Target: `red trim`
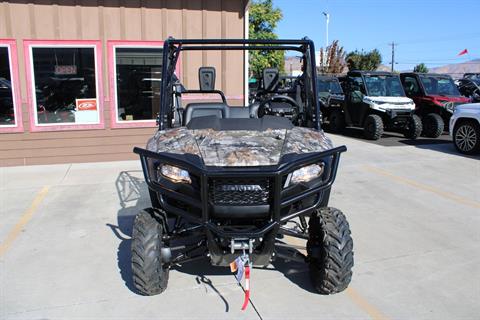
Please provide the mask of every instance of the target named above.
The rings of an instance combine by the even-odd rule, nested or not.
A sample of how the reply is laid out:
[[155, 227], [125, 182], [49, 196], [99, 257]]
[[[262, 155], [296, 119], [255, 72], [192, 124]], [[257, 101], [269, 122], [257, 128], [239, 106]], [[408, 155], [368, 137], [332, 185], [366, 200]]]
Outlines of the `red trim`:
[[[109, 90], [110, 122], [111, 128], [127, 128], [150, 127], [156, 127], [156, 119], [139, 121], [140, 120], [132, 121], [123, 121], [121, 122], [117, 121], [117, 97], [115, 94], [116, 90], [115, 85], [115, 72], [114, 49], [119, 46], [132, 47], [154, 47], [163, 48], [164, 41], [139, 41], [117, 40], [109, 40], [107, 43], [107, 47], [108, 55], [107, 53], [108, 66]], [[176, 74], [181, 75], [180, 58], [176, 67]]]
[[[101, 41], [97, 40], [24, 40], [23, 42], [27, 82], [27, 93], [29, 105], [28, 109], [30, 121], [30, 132], [51, 131], [79, 130], [94, 129], [104, 129], [104, 117], [103, 106], [104, 102], [103, 91], [103, 85], [102, 46]], [[30, 52], [30, 47], [41, 46], [50, 46], [54, 47], [69, 46], [75, 47], [75, 45], [91, 46], [95, 48], [96, 75], [97, 95], [96, 99], [97, 99], [99, 114], [99, 124], [60, 124], [38, 125], [35, 122], [35, 115], [33, 93], [33, 86], [32, 63]]]
[[0, 39], [0, 45], [5, 45], [8, 47], [9, 55], [9, 63], [11, 78], [11, 82], [14, 93], [13, 98], [15, 117], [15, 126], [10, 127], [0, 126], [0, 133], [5, 133], [24, 132], [23, 122], [22, 101], [20, 90], [19, 71], [17, 48], [16, 43], [14, 39]]

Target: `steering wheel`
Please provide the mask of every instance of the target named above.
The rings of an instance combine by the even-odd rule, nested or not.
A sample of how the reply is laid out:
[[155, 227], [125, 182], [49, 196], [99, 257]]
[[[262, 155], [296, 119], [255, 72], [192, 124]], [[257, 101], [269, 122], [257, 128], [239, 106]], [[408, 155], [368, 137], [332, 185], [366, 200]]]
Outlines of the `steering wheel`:
[[[265, 115], [269, 115], [280, 116], [291, 118], [292, 122], [297, 120], [300, 108], [296, 100], [295, 100], [289, 96], [285, 95], [274, 95], [265, 100], [260, 103], [258, 110], [258, 117], [260, 118]], [[276, 102], [284, 102], [288, 103], [291, 107], [290, 108], [283, 106], [272, 106]]]

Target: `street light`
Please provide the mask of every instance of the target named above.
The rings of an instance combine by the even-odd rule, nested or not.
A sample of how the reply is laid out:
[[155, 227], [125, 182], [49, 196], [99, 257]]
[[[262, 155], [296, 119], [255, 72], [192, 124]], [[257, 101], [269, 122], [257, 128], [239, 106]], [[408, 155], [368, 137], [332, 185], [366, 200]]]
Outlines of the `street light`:
[[323, 12], [324, 17], [325, 15], [326, 21], [326, 46], [324, 47], [328, 47], [329, 42], [328, 39], [328, 34], [329, 22], [330, 14], [326, 12]]
[[328, 40], [328, 31], [330, 14], [326, 12], [323, 12], [324, 17], [325, 15], [326, 21], [326, 40], [324, 52], [324, 59], [325, 61], [321, 63], [326, 65], [324, 66], [327, 67], [328, 67], [328, 57], [327, 59], [329, 41]]

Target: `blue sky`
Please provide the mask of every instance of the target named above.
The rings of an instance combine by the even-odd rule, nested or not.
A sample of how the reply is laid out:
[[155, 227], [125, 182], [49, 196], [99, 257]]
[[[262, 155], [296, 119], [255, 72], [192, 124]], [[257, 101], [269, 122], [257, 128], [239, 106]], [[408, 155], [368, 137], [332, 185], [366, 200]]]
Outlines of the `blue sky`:
[[[421, 62], [427, 63], [428, 68], [480, 58], [480, 0], [402, 0], [274, 0], [274, 5], [282, 9], [284, 17], [277, 28], [277, 32], [280, 38], [297, 38], [307, 36], [315, 41], [317, 49], [325, 44], [325, 20], [322, 11], [330, 12], [329, 41], [337, 39], [347, 52], [357, 49], [369, 50], [376, 48], [381, 52], [384, 64], [389, 64], [391, 57], [391, 48], [387, 43], [396, 42], [395, 59], [398, 63], [394, 68], [398, 70], [406, 70]], [[458, 53], [465, 48], [469, 51], [468, 55], [457, 57]]]

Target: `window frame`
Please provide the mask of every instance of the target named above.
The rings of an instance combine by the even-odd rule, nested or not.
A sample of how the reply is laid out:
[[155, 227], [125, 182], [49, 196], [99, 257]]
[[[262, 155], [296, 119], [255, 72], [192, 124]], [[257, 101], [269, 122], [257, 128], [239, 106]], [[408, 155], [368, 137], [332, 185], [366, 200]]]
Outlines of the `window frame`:
[[19, 68], [17, 50], [16, 41], [13, 39], [0, 39], [0, 47], [6, 47], [8, 52], [10, 75], [11, 82], [12, 88], [12, 98], [14, 106], [15, 125], [0, 125], [0, 133], [11, 133], [22, 132], [24, 131], [23, 122], [22, 102], [20, 90], [19, 73]]
[[[117, 76], [116, 59], [116, 48], [146, 48], [163, 49], [164, 41], [140, 41], [118, 40], [107, 40], [108, 55], [109, 91], [110, 119], [111, 128], [133, 128], [152, 127], [156, 127], [156, 119], [146, 120], [132, 120], [118, 121], [118, 105], [117, 84], [116, 80]], [[175, 72], [180, 79], [180, 67], [181, 63], [180, 58], [177, 63]]]
[[[100, 40], [24, 40], [23, 44], [24, 48], [26, 76], [27, 76], [28, 107], [30, 122], [30, 132], [53, 131], [88, 130], [105, 128], [103, 102], [104, 102], [103, 89], [102, 45]], [[37, 116], [37, 106], [35, 90], [35, 86], [33, 56], [33, 48], [94, 48], [95, 72], [96, 96], [98, 111], [98, 123], [82, 123], [78, 124], [70, 123], [57, 123], [39, 124]]]

